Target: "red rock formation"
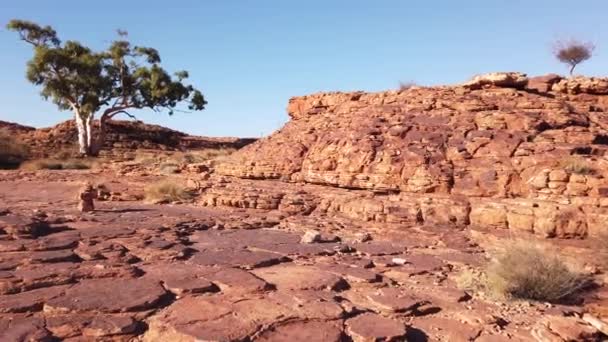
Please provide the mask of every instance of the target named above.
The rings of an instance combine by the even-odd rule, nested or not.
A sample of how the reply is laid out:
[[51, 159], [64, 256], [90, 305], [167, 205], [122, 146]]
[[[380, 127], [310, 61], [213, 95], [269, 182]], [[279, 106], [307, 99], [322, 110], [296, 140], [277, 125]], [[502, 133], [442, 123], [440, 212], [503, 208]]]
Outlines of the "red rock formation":
[[[111, 148], [126, 149], [144, 149], [173, 150], [219, 148], [240, 148], [256, 140], [252, 138], [210, 137], [193, 136], [161, 126], [148, 124], [138, 121], [120, 121], [112, 120], [107, 123], [107, 131], [105, 143], [106, 150]], [[0, 129], [6, 129], [19, 136], [19, 140], [30, 146], [35, 157], [44, 157], [72, 147], [77, 141], [77, 134], [75, 124], [72, 119], [49, 128], [37, 129], [8, 122], [0, 121]]]
[[[278, 179], [291, 182], [317, 184], [346, 189], [359, 189], [361, 192], [329, 192], [321, 198], [323, 208], [383, 222], [406, 222], [469, 223], [476, 226], [514, 229], [532, 232], [545, 236], [578, 237], [598, 234], [608, 220], [608, 89], [606, 79], [588, 78], [562, 79], [553, 75], [528, 80], [523, 74], [498, 74], [477, 77], [463, 86], [416, 88], [376, 93], [320, 93], [291, 99], [287, 109], [292, 120], [274, 134], [244, 148], [215, 169], [220, 174], [252, 179]], [[365, 193], [385, 195], [366, 197]]]

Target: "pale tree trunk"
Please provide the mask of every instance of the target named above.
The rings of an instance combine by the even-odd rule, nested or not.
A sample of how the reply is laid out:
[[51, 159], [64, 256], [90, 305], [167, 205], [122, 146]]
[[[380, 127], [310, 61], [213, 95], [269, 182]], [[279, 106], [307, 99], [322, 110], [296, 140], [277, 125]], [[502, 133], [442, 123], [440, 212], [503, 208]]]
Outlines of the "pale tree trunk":
[[85, 156], [83, 155], [88, 155], [90, 151], [90, 147], [88, 133], [91, 129], [87, 129], [86, 119], [77, 111], [75, 114], [75, 119], [77, 130], [78, 136], [79, 150], [79, 154]]
[[85, 125], [87, 142], [88, 150], [89, 154], [91, 154], [92, 150], [94, 136], [93, 135], [93, 115], [89, 115], [85, 120]]

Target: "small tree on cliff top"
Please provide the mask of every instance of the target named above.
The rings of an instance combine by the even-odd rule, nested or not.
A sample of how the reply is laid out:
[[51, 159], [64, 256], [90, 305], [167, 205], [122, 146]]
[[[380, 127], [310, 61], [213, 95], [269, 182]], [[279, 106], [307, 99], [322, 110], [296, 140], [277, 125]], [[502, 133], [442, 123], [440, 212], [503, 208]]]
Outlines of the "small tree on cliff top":
[[561, 62], [570, 65], [570, 75], [572, 75], [574, 70], [577, 65], [591, 58], [595, 47], [593, 43], [589, 42], [583, 42], [575, 40], [572, 40], [564, 42], [562, 41], [556, 43], [554, 49], [554, 54], [557, 59]]
[[[106, 122], [118, 114], [123, 113], [132, 116], [126, 110], [148, 108], [158, 112], [167, 109], [170, 116], [179, 103], [187, 101], [189, 110], [203, 110], [207, 102], [201, 92], [183, 82], [189, 76], [186, 71], [176, 72], [173, 77], [158, 65], [161, 61], [158, 51], [152, 48], [135, 46], [125, 39], [127, 32], [119, 31], [119, 40], [113, 41], [105, 51], [96, 52], [76, 41], [61, 42], [54, 29], [49, 26], [42, 27], [29, 21], [13, 20], [8, 23], [7, 28], [17, 32], [21, 39], [34, 47], [34, 55], [27, 65], [27, 80], [42, 87], [41, 94], [45, 99], [50, 99], [62, 110], [70, 110], [74, 113], [78, 134], [80, 153], [84, 155], [97, 155], [103, 144]], [[101, 113], [98, 132], [93, 132], [93, 121], [96, 113]]]

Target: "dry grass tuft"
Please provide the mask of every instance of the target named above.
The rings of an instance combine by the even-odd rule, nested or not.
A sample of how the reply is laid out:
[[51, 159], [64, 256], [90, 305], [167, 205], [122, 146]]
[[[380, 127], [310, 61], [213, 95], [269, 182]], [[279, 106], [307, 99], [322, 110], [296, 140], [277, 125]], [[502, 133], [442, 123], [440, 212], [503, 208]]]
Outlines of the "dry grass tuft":
[[179, 173], [180, 170], [186, 165], [218, 160], [227, 156], [236, 151], [236, 149], [228, 148], [222, 148], [220, 149], [208, 149], [186, 152], [176, 152], [154, 153], [143, 151], [137, 152], [133, 159], [137, 163], [152, 169], [157, 169], [160, 173], [167, 174]]
[[25, 145], [16, 141], [12, 135], [8, 131], [0, 130], [0, 169], [13, 169], [19, 167], [20, 164], [28, 158], [29, 152], [29, 148]]
[[188, 190], [185, 186], [170, 180], [166, 180], [147, 186], [144, 191], [145, 201], [149, 203], [165, 203], [191, 200], [193, 196], [192, 192]]
[[488, 267], [486, 273], [486, 288], [491, 293], [506, 298], [516, 298], [552, 302], [559, 302], [573, 297], [590, 284], [590, 279], [586, 276], [572, 270], [564, 263], [558, 254], [554, 252], [529, 242], [520, 241], [507, 243], [503, 252], [498, 254], [496, 258]]
[[53, 159], [38, 159], [25, 162], [21, 165], [20, 169], [29, 171], [44, 170], [84, 170], [93, 168], [96, 162], [96, 161], [88, 159], [69, 159], [65, 160]]
[[563, 161], [560, 166], [567, 172], [572, 173], [570, 174], [589, 175], [595, 173], [595, 171], [588, 163], [583, 160], [574, 158]]

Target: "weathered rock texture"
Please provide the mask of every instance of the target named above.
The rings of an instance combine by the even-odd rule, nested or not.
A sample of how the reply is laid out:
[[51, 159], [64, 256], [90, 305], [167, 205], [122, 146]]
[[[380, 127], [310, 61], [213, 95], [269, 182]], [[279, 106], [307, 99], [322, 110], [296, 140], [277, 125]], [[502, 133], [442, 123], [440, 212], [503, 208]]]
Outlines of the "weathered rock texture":
[[[375, 94], [321, 94], [291, 100], [291, 121], [281, 131], [240, 151], [231, 159], [192, 164], [170, 177], [143, 171], [138, 161], [117, 159], [92, 170], [0, 171], [0, 341], [354, 341], [603, 341], [608, 314], [607, 266], [591, 240], [555, 239], [541, 243], [556, 245], [567, 261], [595, 282], [576, 302], [558, 304], [496, 300], [479, 291], [465, 291], [459, 283], [463, 275], [479, 273], [488, 263], [488, 256], [515, 235], [539, 242], [532, 234], [581, 237], [606, 228], [606, 101], [604, 95], [570, 94], [571, 89], [601, 89], [600, 85], [570, 86], [574, 81], [584, 85], [587, 80], [564, 81], [554, 75], [530, 80], [519, 74], [480, 76], [464, 87], [422, 88]], [[141, 200], [144, 187], [167, 179], [187, 186], [193, 197], [188, 203], [144, 204]], [[76, 193], [85, 181], [98, 182], [99, 199], [93, 212], [78, 212]]]
[[[217, 148], [240, 148], [256, 140], [252, 138], [209, 137], [194, 136], [157, 125], [145, 124], [139, 121], [130, 121], [112, 120], [107, 123], [107, 131], [104, 143], [105, 148], [138, 149], [175, 150]], [[77, 141], [77, 131], [73, 119], [49, 128], [37, 129], [8, 122], [0, 121], [0, 129], [6, 130], [17, 136], [19, 141], [31, 147], [34, 157], [45, 157], [63, 149], [67, 149], [73, 146]]]
[[[316, 209], [332, 207], [348, 215], [365, 212], [368, 219], [386, 222], [415, 222], [454, 223], [528, 231], [544, 236], [579, 237], [598, 234], [608, 220], [608, 89], [606, 79], [588, 78], [565, 79], [552, 75], [529, 79], [518, 73], [498, 73], [477, 77], [463, 86], [422, 88], [376, 93], [323, 93], [291, 99], [287, 110], [292, 120], [274, 134], [242, 149], [215, 169], [219, 174], [251, 179], [277, 179], [290, 182], [316, 184], [361, 191], [339, 191], [334, 194], [341, 199]], [[328, 201], [327, 196], [320, 196], [319, 202]]]

